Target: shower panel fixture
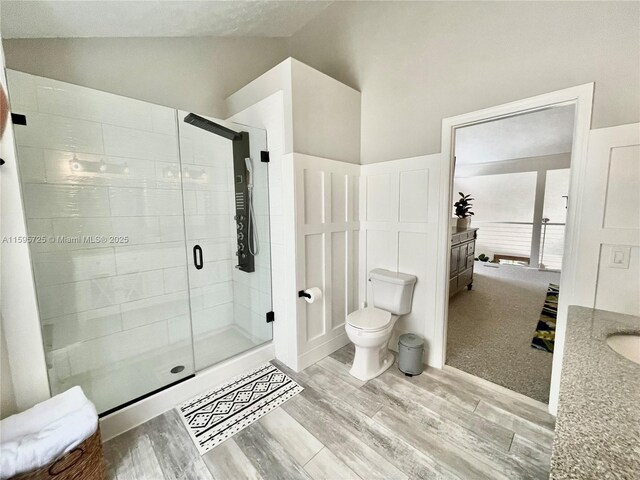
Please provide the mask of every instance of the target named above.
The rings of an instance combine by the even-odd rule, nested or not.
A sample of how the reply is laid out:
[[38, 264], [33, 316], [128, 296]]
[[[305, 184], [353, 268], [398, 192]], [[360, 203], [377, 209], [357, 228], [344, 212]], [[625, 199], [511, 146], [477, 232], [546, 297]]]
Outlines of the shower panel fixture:
[[[236, 268], [245, 272], [255, 272], [254, 257], [258, 252], [258, 241], [253, 210], [252, 190], [253, 186], [252, 173], [252, 166], [250, 154], [249, 132], [237, 132], [190, 112], [184, 119], [184, 122], [220, 136], [232, 141], [235, 196], [235, 213], [237, 248], [236, 254], [238, 259]], [[204, 251], [201, 255], [201, 262], [205, 253]]]

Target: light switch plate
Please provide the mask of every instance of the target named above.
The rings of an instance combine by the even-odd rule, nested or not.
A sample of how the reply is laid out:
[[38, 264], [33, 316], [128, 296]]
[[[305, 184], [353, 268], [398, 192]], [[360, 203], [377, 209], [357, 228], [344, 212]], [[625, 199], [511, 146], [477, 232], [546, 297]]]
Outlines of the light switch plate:
[[626, 246], [613, 245], [611, 248], [609, 262], [608, 266], [611, 268], [615, 268], [628, 269], [630, 260], [631, 248], [630, 246]]

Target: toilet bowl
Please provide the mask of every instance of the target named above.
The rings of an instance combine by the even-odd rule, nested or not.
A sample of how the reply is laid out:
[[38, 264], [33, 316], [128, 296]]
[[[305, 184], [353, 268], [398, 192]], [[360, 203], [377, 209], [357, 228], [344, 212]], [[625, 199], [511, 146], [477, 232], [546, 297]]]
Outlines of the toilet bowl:
[[388, 350], [388, 344], [396, 322], [399, 317], [388, 312], [374, 307], [369, 307], [355, 312], [348, 316], [345, 328], [348, 337], [355, 347], [355, 354], [353, 364], [350, 370], [351, 375], [363, 381], [367, 381], [380, 375], [394, 363], [394, 354]]
[[395, 325], [400, 316], [410, 312], [414, 286], [417, 280], [415, 276], [381, 269], [374, 269], [369, 274], [369, 279], [372, 284], [372, 306], [367, 307], [351, 313], [347, 316], [345, 328], [348, 337], [355, 347], [355, 355], [350, 374], [363, 381], [367, 381], [380, 375], [394, 363], [394, 354], [387, 349]]

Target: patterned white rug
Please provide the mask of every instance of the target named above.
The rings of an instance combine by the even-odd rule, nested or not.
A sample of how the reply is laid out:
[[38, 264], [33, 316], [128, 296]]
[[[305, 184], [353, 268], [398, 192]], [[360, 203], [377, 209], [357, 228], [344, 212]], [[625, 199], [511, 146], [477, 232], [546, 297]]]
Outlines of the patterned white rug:
[[268, 363], [248, 373], [237, 377], [218, 388], [199, 395], [176, 408], [201, 454], [205, 453], [268, 413], [304, 389], [272, 364]]

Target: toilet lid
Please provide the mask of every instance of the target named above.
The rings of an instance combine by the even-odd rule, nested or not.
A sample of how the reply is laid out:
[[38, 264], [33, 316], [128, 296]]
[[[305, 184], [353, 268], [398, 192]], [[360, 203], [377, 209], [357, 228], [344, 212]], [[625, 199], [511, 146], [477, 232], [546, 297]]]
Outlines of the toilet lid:
[[383, 329], [389, 325], [392, 316], [390, 312], [372, 307], [369, 307], [353, 312], [347, 316], [347, 322], [352, 326], [363, 330], [372, 331]]

